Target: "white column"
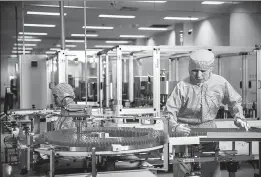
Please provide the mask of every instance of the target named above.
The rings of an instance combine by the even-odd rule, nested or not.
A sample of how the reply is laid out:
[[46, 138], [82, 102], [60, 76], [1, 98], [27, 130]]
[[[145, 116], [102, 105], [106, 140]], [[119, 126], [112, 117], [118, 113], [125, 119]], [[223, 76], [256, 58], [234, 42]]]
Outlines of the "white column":
[[259, 50], [257, 50], [256, 57], [257, 63], [256, 68], [257, 74], [256, 81], [257, 85], [256, 83], [257, 91], [257, 115], [256, 115], [259, 119], [261, 116], [261, 74], [260, 70], [261, 66], [261, 53], [260, 48]]
[[221, 75], [221, 58], [219, 57], [217, 58], [218, 62], [218, 75]]
[[160, 116], [160, 49], [158, 48], [154, 48], [153, 53], [153, 107], [156, 112], [156, 115], [157, 117]]
[[178, 75], [179, 71], [178, 68], [179, 70], [179, 60], [177, 57], [175, 60], [175, 81], [179, 81], [179, 73]]
[[107, 53], [105, 57], [106, 63], [106, 77], [105, 75], [106, 81], [106, 107], [109, 107], [110, 93], [110, 83], [109, 68], [109, 57]]
[[247, 65], [247, 59], [246, 55], [242, 55], [242, 102], [245, 107], [247, 103], [247, 98], [248, 82], [248, 78], [247, 74], [248, 76]]
[[129, 88], [128, 89], [129, 101], [132, 102], [134, 101], [134, 80], [133, 71], [134, 73], [133, 66], [133, 55], [130, 55], [129, 62], [129, 86], [128, 84]]
[[104, 107], [103, 106], [102, 102], [103, 104], [103, 56], [100, 56], [99, 61], [99, 66], [98, 64], [99, 70], [99, 84], [98, 82], [99, 86], [99, 96], [100, 108]]
[[122, 51], [120, 47], [117, 47], [116, 51], [117, 59], [117, 84], [116, 82], [117, 88], [117, 94], [116, 101], [118, 109], [121, 109], [122, 107]]
[[65, 56], [65, 51], [62, 50], [58, 52], [58, 59], [57, 63], [58, 62], [57, 66], [58, 76], [58, 83], [68, 83], [68, 61], [66, 55]]

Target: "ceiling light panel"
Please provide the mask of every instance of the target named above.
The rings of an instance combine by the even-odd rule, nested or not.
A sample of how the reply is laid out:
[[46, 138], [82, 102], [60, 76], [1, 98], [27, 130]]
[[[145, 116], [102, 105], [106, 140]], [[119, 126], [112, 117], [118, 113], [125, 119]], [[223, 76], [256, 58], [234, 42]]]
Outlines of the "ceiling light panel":
[[172, 17], [168, 16], [170, 17], [164, 17], [165, 20], [197, 20], [200, 18], [194, 17]]
[[165, 31], [169, 29], [167, 28], [160, 28], [146, 27], [140, 27], [137, 29], [142, 30], [150, 30], [161, 31]]
[[125, 38], [144, 38], [147, 36], [143, 35], [121, 35], [118, 37]]
[[24, 26], [29, 27], [54, 27], [57, 25], [49, 24], [24, 24]]
[[98, 34], [85, 34], [87, 35], [83, 34], [71, 34], [71, 36], [76, 37], [85, 37], [83, 36], [90, 37], [98, 37]]
[[[60, 16], [60, 13], [54, 12], [41, 12], [31, 11], [27, 11], [27, 14], [30, 15], [43, 15], [56, 16]], [[65, 16], [68, 14], [64, 13]]]
[[168, 1], [136, 1], [136, 2], [149, 3], [166, 3]]
[[112, 45], [95, 45], [96, 48], [112, 48], [114, 46]]
[[[69, 44], [64, 46], [68, 47], [73, 48], [78, 46], [76, 45], [71, 45]], [[61, 45], [59, 44], [57, 44], [56, 47], [61, 47]]]
[[47, 51], [44, 53], [49, 54], [55, 54], [57, 52], [55, 51]]
[[[13, 50], [23, 50], [23, 47], [13, 47]], [[31, 47], [25, 47], [25, 50], [33, 50], [33, 48]]]
[[65, 40], [65, 42], [71, 42], [80, 43], [84, 43], [84, 40]]
[[216, 5], [220, 5], [225, 3], [224, 2], [220, 1], [204, 1], [200, 4]]
[[20, 41], [24, 41], [33, 42], [39, 42], [43, 40], [40, 39], [36, 39], [32, 38], [34, 39], [27, 39], [29, 38], [22, 39], [20, 38], [16, 40]]
[[108, 18], [121, 18], [134, 19], [135, 17], [136, 16], [126, 15], [114, 15], [100, 14], [99, 17]]
[[42, 35], [47, 35], [47, 33], [42, 33], [30, 32], [26, 32], [22, 33], [24, 32], [19, 32], [19, 35], [39, 35], [44, 36]]
[[[22, 54], [23, 52], [23, 51], [18, 51], [15, 50], [11, 52], [14, 53]], [[24, 51], [25, 52], [23, 53], [29, 54], [27, 53], [31, 53], [31, 51]]]
[[108, 26], [84, 26], [81, 28], [90, 29], [114, 29], [114, 27]]
[[34, 47], [38, 45], [36, 44], [27, 44], [17, 43], [19, 44], [16, 43], [13, 45], [18, 46], [24, 46], [22, 45], [29, 47]]
[[130, 42], [132, 41], [105, 41], [105, 43], [110, 43], [121, 44], [125, 44]]

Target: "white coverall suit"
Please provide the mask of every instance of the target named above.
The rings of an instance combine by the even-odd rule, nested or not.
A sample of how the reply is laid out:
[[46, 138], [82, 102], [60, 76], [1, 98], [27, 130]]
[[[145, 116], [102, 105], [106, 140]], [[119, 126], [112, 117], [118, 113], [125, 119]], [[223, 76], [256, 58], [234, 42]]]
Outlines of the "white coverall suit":
[[[243, 114], [243, 110], [241, 104], [241, 96], [236, 92], [228, 81], [224, 78], [211, 72], [214, 62], [214, 55], [212, 52], [205, 50], [198, 50], [190, 54], [189, 69], [190, 76], [179, 82], [174, 89], [166, 104], [166, 110], [170, 117], [170, 123], [172, 126], [172, 131], [177, 131], [179, 126], [182, 124], [186, 124], [190, 127], [209, 128], [217, 128], [214, 120], [219, 109], [222, 103], [228, 105], [230, 113], [235, 117], [235, 126], [244, 127], [247, 125]], [[215, 162], [202, 163], [201, 173], [202, 177], [220, 177], [219, 163]], [[190, 173], [190, 165], [186, 164], [179, 164], [176, 172], [174, 170], [175, 177], [184, 177], [186, 173]], [[200, 70], [205, 72], [199, 82], [193, 75], [192, 72], [196, 70]], [[238, 125], [236, 120], [240, 120]]]

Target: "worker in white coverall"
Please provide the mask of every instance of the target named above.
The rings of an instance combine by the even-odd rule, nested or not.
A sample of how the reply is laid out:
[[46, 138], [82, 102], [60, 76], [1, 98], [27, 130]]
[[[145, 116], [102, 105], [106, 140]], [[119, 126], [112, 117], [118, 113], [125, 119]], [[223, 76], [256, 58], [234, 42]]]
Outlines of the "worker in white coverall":
[[[221, 105], [221, 104], [228, 105], [230, 113], [234, 118], [234, 124], [238, 127], [245, 128], [247, 132], [249, 127], [243, 114], [243, 110], [241, 104], [242, 100], [241, 96], [237, 93], [228, 81], [224, 78], [218, 75], [212, 73], [215, 57], [211, 51], [205, 50], [197, 50], [189, 54], [189, 74], [190, 76], [184, 79], [177, 84], [167, 101], [166, 106], [166, 111], [170, 118], [171, 131], [183, 133], [186, 135], [190, 135], [190, 128], [217, 128], [214, 120]], [[220, 177], [220, 168], [218, 162], [208, 162], [201, 165], [201, 177]], [[176, 166], [176, 170], [174, 171], [175, 177], [183, 177], [188, 173], [190, 173], [191, 167], [189, 164], [180, 163]]]
[[[52, 92], [56, 106], [61, 107], [62, 109], [63, 114], [66, 114], [66, 112], [63, 108], [70, 104], [71, 104], [75, 103], [74, 98], [75, 100], [75, 94], [72, 87], [68, 84], [66, 83], [61, 83], [57, 85], [52, 89]], [[75, 124], [72, 118], [70, 117], [59, 117], [56, 123], [55, 129], [57, 130], [62, 129], [74, 128], [75, 126]]]

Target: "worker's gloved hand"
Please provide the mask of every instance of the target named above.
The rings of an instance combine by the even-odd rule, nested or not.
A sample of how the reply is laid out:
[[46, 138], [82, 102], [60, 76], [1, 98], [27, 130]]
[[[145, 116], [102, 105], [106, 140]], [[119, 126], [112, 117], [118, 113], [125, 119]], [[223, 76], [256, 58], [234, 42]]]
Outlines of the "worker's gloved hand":
[[184, 133], [186, 136], [189, 135], [191, 130], [187, 124], [181, 124], [177, 125], [174, 129], [174, 131], [180, 133]]
[[240, 128], [244, 128], [247, 132], [250, 127], [247, 122], [246, 120], [240, 118], [236, 118], [234, 122], [235, 125]]

